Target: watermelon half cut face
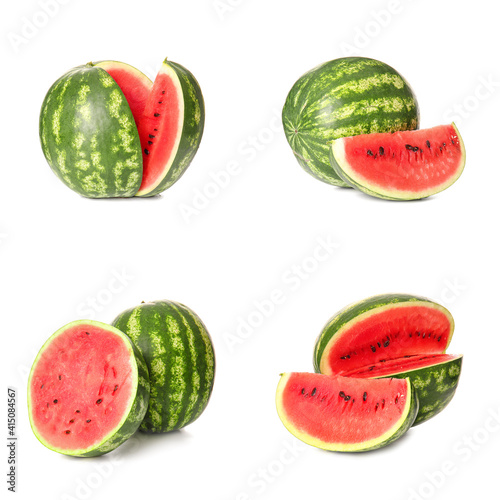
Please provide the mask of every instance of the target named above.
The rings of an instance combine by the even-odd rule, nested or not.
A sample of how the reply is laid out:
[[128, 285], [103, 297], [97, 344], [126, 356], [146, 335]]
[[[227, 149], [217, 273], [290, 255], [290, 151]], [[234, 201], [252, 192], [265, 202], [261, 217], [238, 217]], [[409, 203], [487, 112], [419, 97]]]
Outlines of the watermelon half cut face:
[[331, 318], [317, 338], [314, 356], [315, 370], [323, 374], [358, 378], [409, 377], [417, 392], [420, 408], [415, 424], [421, 423], [436, 415], [446, 407], [455, 393], [461, 372], [462, 356], [445, 354], [454, 332], [454, 321], [449, 311], [441, 305], [423, 297], [401, 294], [386, 294], [368, 298], [345, 308]]
[[117, 329], [105, 324], [93, 321], [75, 321], [60, 329], [49, 338], [38, 354], [33, 364], [28, 383], [28, 409], [31, 426], [36, 437], [48, 448], [63, 454], [77, 456], [98, 456], [113, 450], [131, 436], [138, 428], [146, 412], [149, 398], [149, 384], [147, 367], [143, 358], [127, 336]]
[[385, 446], [402, 436], [412, 426], [418, 410], [418, 401], [409, 379], [359, 379], [308, 373], [284, 373], [281, 378], [277, 388], [276, 399], [277, 411], [285, 427], [294, 435], [306, 443], [327, 450], [349, 452], [367, 451]]
[[381, 198], [396, 200], [408, 200], [424, 198], [442, 191], [452, 185], [461, 175], [465, 165], [465, 148], [461, 137], [455, 125], [451, 124], [420, 130], [391, 133], [366, 134], [338, 139], [331, 143], [330, 162], [336, 173], [350, 185], [370, 195]]

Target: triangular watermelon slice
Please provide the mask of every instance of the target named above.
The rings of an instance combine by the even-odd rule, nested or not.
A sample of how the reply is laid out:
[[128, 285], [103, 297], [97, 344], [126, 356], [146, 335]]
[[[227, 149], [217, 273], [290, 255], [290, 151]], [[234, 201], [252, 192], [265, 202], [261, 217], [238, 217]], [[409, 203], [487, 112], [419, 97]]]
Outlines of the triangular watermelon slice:
[[465, 149], [463, 141], [455, 125], [449, 124], [426, 129], [391, 133], [382, 133], [366, 134], [334, 140], [331, 145], [330, 160], [332, 167], [339, 176], [350, 185], [372, 196], [393, 200], [410, 200], [424, 198], [442, 191], [450, 186], [460, 177], [465, 165]]

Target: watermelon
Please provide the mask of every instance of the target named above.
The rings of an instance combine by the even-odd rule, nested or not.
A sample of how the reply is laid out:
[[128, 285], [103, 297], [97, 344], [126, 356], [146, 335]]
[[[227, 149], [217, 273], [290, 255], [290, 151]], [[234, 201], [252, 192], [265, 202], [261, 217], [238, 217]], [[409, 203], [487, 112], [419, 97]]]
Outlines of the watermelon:
[[98, 456], [112, 451], [130, 437], [139, 428], [147, 409], [150, 389], [147, 366], [142, 356], [127, 336], [117, 329], [96, 321], [80, 320], [68, 324], [57, 331], [48, 339], [39, 352], [33, 364], [28, 380], [28, 408], [30, 423], [34, 433], [41, 443], [50, 449], [63, 454], [84, 457]]
[[327, 62], [312, 69], [299, 78], [293, 86], [288, 95], [282, 111], [282, 120], [286, 137], [297, 160], [304, 170], [319, 180], [338, 186], [351, 187], [332, 168], [329, 161], [330, 143], [337, 138], [362, 134], [413, 130], [419, 127], [419, 107], [413, 91], [407, 81], [394, 69], [385, 63], [372, 59], [361, 57], [346, 57]]
[[46, 95], [40, 114], [40, 138], [43, 152], [51, 168], [66, 185], [83, 196], [92, 198], [150, 196], [161, 193], [179, 179], [191, 162], [201, 141], [204, 122], [204, 104], [200, 88], [193, 75], [181, 65], [165, 60], [154, 84], [138, 70], [127, 64], [115, 61], [99, 61], [74, 68], [54, 83]]
[[196, 153], [200, 144], [204, 128], [204, 100], [198, 83], [192, 74], [185, 68], [179, 64], [165, 60], [156, 78], [138, 126], [143, 156], [144, 171], [141, 185], [137, 195], [144, 197], [153, 196], [162, 192], [175, 183], [182, 175], [190, 164]]
[[[42, 105], [39, 124], [40, 138], [43, 152], [47, 161], [54, 172], [64, 184], [83, 196], [91, 198], [124, 197], [134, 196], [141, 185], [143, 167], [140, 141], [133, 113], [120, 87], [104, 69], [90, 63], [72, 69], [56, 81], [48, 91]], [[143, 75], [134, 69], [128, 71], [131, 80], [139, 86], [144, 85]]]
[[452, 399], [457, 388], [462, 366], [462, 355], [440, 354], [415, 355], [383, 361], [344, 372], [344, 376], [359, 378], [376, 378], [385, 377], [410, 378], [419, 399], [419, 409], [417, 417], [412, 425], [418, 425], [430, 419], [442, 411]]
[[338, 139], [332, 142], [330, 160], [335, 171], [345, 182], [369, 195], [390, 200], [410, 200], [424, 198], [442, 191], [450, 186], [460, 177], [465, 165], [465, 148], [461, 137], [455, 125], [449, 124], [421, 130], [392, 133], [376, 133]]
[[189, 308], [179, 303], [165, 300], [141, 304], [122, 313], [111, 323], [130, 337], [145, 358], [150, 373], [151, 393], [148, 410], [139, 430], [154, 433], [167, 432], [182, 428], [196, 420], [207, 406], [213, 387], [215, 371], [215, 358], [213, 345], [208, 331], [198, 316]]
[[378, 379], [368, 380], [308, 373], [286, 373], [281, 376], [276, 393], [276, 405], [279, 416], [286, 428], [296, 437], [310, 445], [327, 450], [346, 452], [357, 452], [378, 449], [391, 443], [406, 433], [413, 423], [418, 411], [418, 399], [409, 379]]
[[462, 356], [444, 355], [454, 332], [454, 321], [449, 310], [425, 297], [404, 294], [385, 294], [368, 298], [345, 308], [331, 318], [317, 338], [314, 353], [314, 371], [329, 375], [337, 375], [351, 377], [409, 377], [417, 390], [420, 402], [419, 414], [415, 423], [421, 423], [438, 414], [450, 401], [457, 387], [461, 368]]

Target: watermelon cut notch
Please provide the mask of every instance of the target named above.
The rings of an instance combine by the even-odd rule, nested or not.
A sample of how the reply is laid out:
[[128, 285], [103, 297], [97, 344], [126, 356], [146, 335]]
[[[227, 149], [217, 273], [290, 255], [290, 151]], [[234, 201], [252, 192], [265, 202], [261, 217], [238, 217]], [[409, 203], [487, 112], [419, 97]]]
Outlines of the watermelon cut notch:
[[98, 65], [109, 73], [121, 88], [129, 104], [136, 123], [142, 148], [143, 168], [142, 182], [136, 196], [145, 197], [153, 196], [165, 190], [179, 179], [191, 162], [200, 144], [204, 126], [204, 102], [198, 83], [192, 74], [182, 66], [165, 59], [153, 84], [134, 68], [128, 69], [123, 64], [110, 61], [101, 62]]
[[419, 412], [414, 425], [425, 422], [443, 410], [454, 396], [461, 372], [462, 355], [445, 354], [454, 332], [454, 321], [450, 312], [442, 306], [424, 297], [402, 294], [386, 294], [368, 298], [343, 309], [329, 320], [316, 340], [314, 359], [315, 371], [324, 374], [358, 378], [409, 377], [416, 389], [420, 404]]
[[418, 411], [418, 399], [409, 379], [379, 379], [367, 380], [307, 373], [287, 373], [282, 375], [276, 392], [276, 404], [279, 416], [286, 428], [295, 436], [306, 443], [327, 450], [345, 452], [356, 452], [372, 450], [388, 445], [406, 433], [413, 423]]
[[425, 198], [444, 190], [453, 184], [461, 175], [465, 165], [465, 149], [463, 141], [455, 125], [449, 124], [426, 129], [392, 133], [375, 133], [342, 138], [333, 141], [330, 150], [330, 162], [333, 169], [345, 182], [371, 196], [394, 200], [409, 200]]
[[149, 399], [149, 379], [145, 361], [127, 336], [114, 327], [94, 321], [75, 321], [60, 329], [49, 338], [36, 357], [31, 370], [28, 383], [28, 408], [31, 427], [38, 440], [51, 450], [68, 455], [87, 457], [100, 455], [112, 451], [132, 435], [138, 428], [146, 412]]
[[64, 184], [83, 196], [91, 198], [128, 197], [136, 196], [147, 197], [159, 194], [174, 184], [183, 174], [190, 164], [199, 147], [204, 129], [204, 102], [200, 87], [192, 74], [181, 65], [165, 60], [154, 82], [136, 68], [118, 61], [101, 61], [75, 67], [56, 81], [48, 91], [41, 108], [39, 127], [41, 146], [46, 159], [53, 171]]

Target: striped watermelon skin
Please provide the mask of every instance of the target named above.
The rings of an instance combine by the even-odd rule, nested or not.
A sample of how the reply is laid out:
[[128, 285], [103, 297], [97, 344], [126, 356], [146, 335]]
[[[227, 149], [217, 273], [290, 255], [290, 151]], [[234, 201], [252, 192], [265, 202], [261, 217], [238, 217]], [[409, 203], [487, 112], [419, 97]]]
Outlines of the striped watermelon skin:
[[300, 165], [310, 174], [321, 181], [338, 186], [350, 187], [331, 167], [329, 159], [331, 141], [342, 137], [379, 132], [392, 132], [417, 129], [419, 125], [419, 107], [414, 93], [407, 81], [395, 70], [387, 64], [373, 59], [358, 57], [347, 57], [329, 61], [314, 68], [299, 78], [288, 94], [282, 113], [282, 119], [286, 137]]
[[103, 69], [90, 64], [74, 68], [57, 80], [48, 91], [41, 108], [39, 123], [40, 140], [43, 152], [50, 166], [59, 179], [70, 188], [85, 197], [93, 198], [126, 197], [134, 196], [140, 187], [142, 176], [142, 155], [139, 137], [134, 118], [123, 92], [110, 75]]
[[165, 59], [163, 65], [171, 69], [175, 75], [182, 90], [182, 95], [184, 106], [184, 117], [180, 140], [178, 147], [170, 167], [159, 184], [152, 189], [140, 189], [136, 195], [142, 197], [147, 197], [154, 196], [161, 193], [173, 185], [184, 173], [191, 163], [200, 145], [204, 130], [205, 112], [205, 108], [204, 101], [201, 89], [196, 79], [192, 73], [180, 64]]
[[154, 433], [167, 432], [182, 428], [196, 420], [206, 408], [213, 389], [215, 370], [215, 353], [210, 335], [199, 317], [189, 308], [179, 303], [167, 300], [161, 300], [142, 304], [121, 313], [113, 322], [114, 326], [128, 335], [143, 355], [148, 366], [151, 388], [149, 406], [145, 417], [140, 427], [142, 431]]

